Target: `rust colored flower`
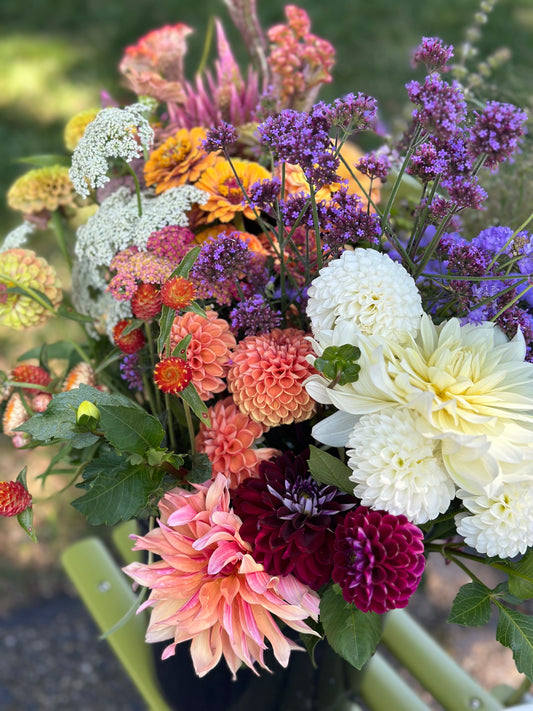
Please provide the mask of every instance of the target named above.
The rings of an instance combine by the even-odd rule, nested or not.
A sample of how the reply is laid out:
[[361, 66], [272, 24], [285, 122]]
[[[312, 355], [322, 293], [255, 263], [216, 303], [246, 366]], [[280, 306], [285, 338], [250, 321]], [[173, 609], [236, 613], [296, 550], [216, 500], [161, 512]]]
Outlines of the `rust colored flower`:
[[196, 439], [197, 451], [205, 453], [208, 457], [212, 465], [212, 477], [221, 472], [230, 479], [230, 489], [237, 487], [244, 479], [257, 476], [259, 465], [261, 461], [269, 459], [279, 454], [278, 450], [271, 448], [256, 448], [257, 442], [268, 429], [240, 411], [230, 396], [217, 402], [208, 412], [211, 423], [209, 427], [202, 421]]
[[115, 344], [123, 353], [132, 354], [137, 352], [142, 349], [146, 342], [146, 339], [143, 332], [140, 328], [136, 328], [124, 334], [123, 332], [129, 327], [131, 321], [127, 319], [122, 319], [113, 327], [113, 337]]
[[77, 388], [82, 384], [91, 386], [95, 386], [96, 380], [94, 371], [89, 363], [82, 361], [69, 370], [62, 385], [62, 391], [69, 391]]
[[187, 279], [180, 277], [174, 277], [166, 281], [162, 286], [160, 294], [163, 304], [173, 309], [178, 310], [182, 309], [191, 304], [195, 297], [196, 291], [193, 283]]
[[274, 329], [265, 335], [249, 336], [240, 341], [232, 356], [232, 362], [227, 375], [228, 388], [239, 408], [255, 420], [267, 426], [285, 425], [310, 419], [315, 410], [315, 403], [305, 390], [303, 383], [315, 370], [307, 361], [306, 356], [313, 352], [305, 332], [294, 328]]
[[10, 517], [15, 516], [21, 513], [32, 505], [32, 498], [21, 482], [15, 481], [0, 481], [0, 516]]
[[270, 177], [270, 172], [257, 163], [238, 159], [231, 160], [236, 174], [236, 178], [231, 166], [224, 158], [217, 158], [213, 166], [207, 169], [196, 183], [195, 187], [206, 192], [209, 196], [207, 201], [199, 207], [207, 213], [209, 222], [217, 220], [224, 222], [229, 222], [239, 213], [252, 220], [256, 219], [255, 213], [246, 201], [243, 189], [247, 195], [251, 186], [256, 182]]
[[192, 372], [188, 362], [178, 357], [170, 356], [157, 363], [154, 370], [154, 381], [158, 388], [166, 393], [173, 394], [177, 394], [183, 391], [187, 386], [191, 380]]
[[45, 211], [53, 212], [61, 207], [76, 207], [76, 192], [70, 179], [68, 167], [56, 165], [30, 170], [15, 181], [9, 189], [7, 195], [7, 200], [9, 207], [25, 214], [33, 214]]
[[206, 152], [201, 145], [206, 136], [206, 129], [198, 126], [189, 130], [185, 128], [179, 130], [155, 150], [151, 154], [145, 166], [145, 180], [147, 185], [156, 185], [156, 194], [181, 185], [195, 183], [204, 171], [215, 163], [217, 159], [215, 155]]
[[[60, 283], [54, 268], [46, 262], [43, 258], [37, 257], [33, 251], [21, 248], [13, 248], [0, 253], [0, 284], [4, 284], [7, 289], [15, 286], [25, 290], [43, 293], [56, 308], [61, 301], [62, 295]], [[0, 324], [18, 330], [40, 325], [52, 315], [51, 311], [37, 294], [35, 299], [28, 295], [7, 291], [7, 299], [0, 301]]]
[[132, 91], [140, 96], [147, 95], [163, 102], [183, 102], [185, 98], [183, 87], [184, 76], [183, 69], [183, 59], [187, 51], [186, 38], [193, 30], [183, 22], [172, 25], [167, 25], [144, 35], [135, 45], [127, 47], [118, 69], [125, 77]]
[[203, 401], [210, 399], [213, 394], [223, 391], [226, 387], [224, 380], [229, 364], [231, 349], [237, 344], [231, 332], [228, 322], [218, 317], [218, 313], [213, 310], [208, 310], [205, 317], [190, 311], [176, 317], [171, 330], [171, 344], [172, 350], [184, 338], [191, 333], [192, 337], [187, 349], [187, 359], [192, 371], [192, 381]]
[[65, 126], [63, 135], [65, 146], [68, 151], [73, 152], [85, 132], [86, 126], [95, 119], [100, 109], [98, 108], [92, 108], [80, 112], [71, 117]]
[[[47, 370], [39, 366], [26, 363], [21, 363], [13, 368], [10, 372], [10, 379], [16, 382], [47, 386], [51, 382], [51, 377]], [[23, 388], [24, 396], [29, 396], [36, 395], [39, 391], [38, 389], [30, 388]]]
[[144, 321], [148, 321], [160, 314], [162, 301], [160, 291], [157, 286], [151, 283], [142, 282], [138, 285], [136, 290], [131, 299], [131, 306], [133, 314], [135, 317]]

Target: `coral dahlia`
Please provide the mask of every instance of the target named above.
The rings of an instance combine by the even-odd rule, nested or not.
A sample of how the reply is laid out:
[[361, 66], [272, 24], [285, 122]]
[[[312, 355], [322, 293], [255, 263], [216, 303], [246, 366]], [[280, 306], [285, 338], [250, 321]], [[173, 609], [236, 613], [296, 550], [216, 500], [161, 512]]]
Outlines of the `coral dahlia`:
[[206, 312], [206, 318], [193, 312], [189, 312], [176, 316], [171, 331], [171, 346], [173, 350], [181, 340], [191, 333], [192, 338], [187, 348], [187, 360], [192, 372], [192, 380], [202, 400], [209, 400], [213, 394], [224, 391], [226, 385], [224, 381], [229, 363], [231, 349], [235, 346], [236, 341], [230, 330], [229, 324], [224, 319], [218, 318], [218, 313], [211, 309]]
[[341, 586], [344, 599], [364, 612], [372, 611], [378, 613], [405, 607], [418, 586], [425, 566], [423, 535], [421, 530], [407, 520], [404, 515], [394, 516], [384, 511], [374, 510], [361, 506], [347, 513], [344, 522], [336, 527], [333, 580]]
[[287, 329], [274, 329], [267, 334], [249, 336], [240, 341], [232, 356], [232, 362], [227, 375], [228, 388], [239, 408], [255, 420], [269, 426], [274, 426], [300, 422], [310, 418], [315, 411], [315, 402], [307, 393], [303, 385], [304, 381], [312, 374], [316, 372], [313, 366], [308, 363], [306, 358], [312, 351], [305, 332], [294, 328]]
[[212, 407], [208, 411], [210, 426], [201, 421], [196, 440], [197, 451], [205, 453], [208, 457], [212, 465], [212, 476], [222, 473], [230, 479], [230, 488], [234, 488], [247, 478], [257, 476], [258, 468], [261, 462], [278, 454], [278, 450], [272, 448], [256, 447], [256, 443], [268, 429], [240, 411], [230, 396], [219, 401]]
[[340, 514], [356, 505], [355, 499], [332, 486], [321, 485], [310, 475], [307, 465], [308, 452], [296, 456], [289, 451], [271, 461], [261, 462], [257, 478], [249, 478], [242, 482], [233, 494], [233, 502], [235, 511], [243, 521], [240, 531], [241, 535], [252, 547], [255, 559], [264, 565], [266, 571], [273, 575], [293, 575], [302, 582], [317, 590], [331, 579], [336, 524], [342, 520]]
[[300, 647], [282, 634], [275, 617], [296, 631], [314, 634], [304, 619], [318, 617], [319, 596], [292, 576], [272, 577], [254, 559], [249, 545], [240, 536], [241, 519], [231, 509], [227, 478], [220, 474], [208, 484], [196, 485], [193, 492], [177, 488], [166, 493], [160, 503], [161, 519], [158, 526], [144, 536], [136, 536], [135, 549], [151, 551], [162, 559], [150, 564], [132, 563], [123, 570], [138, 583], [151, 589], [149, 598], [139, 609], [152, 608], [146, 640], [152, 642], [172, 640], [163, 653], [163, 659], [173, 655], [177, 644], [191, 639], [191, 654], [196, 673], [201, 677], [214, 668], [223, 656], [234, 677], [242, 663], [253, 669], [256, 663], [265, 669], [264, 652], [267, 642], [271, 643], [276, 660], [286, 668], [291, 651]]

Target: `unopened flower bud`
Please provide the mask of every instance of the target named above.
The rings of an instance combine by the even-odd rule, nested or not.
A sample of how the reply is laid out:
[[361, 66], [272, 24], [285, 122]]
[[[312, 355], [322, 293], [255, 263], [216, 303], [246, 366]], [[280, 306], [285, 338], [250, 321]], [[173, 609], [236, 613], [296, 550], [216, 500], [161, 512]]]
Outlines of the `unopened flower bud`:
[[100, 413], [96, 405], [86, 399], [85, 401], [81, 402], [77, 410], [76, 417], [76, 423], [78, 426], [85, 427], [88, 429], [94, 429], [100, 420]]

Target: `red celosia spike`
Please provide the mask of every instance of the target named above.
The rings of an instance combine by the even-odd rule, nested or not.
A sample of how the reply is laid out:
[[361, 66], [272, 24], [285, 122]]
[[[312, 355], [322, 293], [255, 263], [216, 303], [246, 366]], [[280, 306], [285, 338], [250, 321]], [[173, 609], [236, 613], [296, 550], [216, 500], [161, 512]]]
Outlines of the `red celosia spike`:
[[113, 334], [114, 342], [121, 351], [127, 354], [132, 354], [138, 352], [144, 345], [146, 341], [145, 337], [141, 329], [137, 328], [122, 336], [123, 332], [131, 322], [127, 319], [123, 319], [116, 324], [113, 330]]
[[152, 319], [160, 313], [161, 309], [161, 296], [158, 288], [154, 284], [148, 283], [140, 283], [131, 300], [131, 307], [135, 317], [145, 321]]
[[23, 484], [17, 481], [0, 481], [0, 516], [9, 517], [18, 515], [31, 506], [32, 498], [28, 491], [24, 488]]

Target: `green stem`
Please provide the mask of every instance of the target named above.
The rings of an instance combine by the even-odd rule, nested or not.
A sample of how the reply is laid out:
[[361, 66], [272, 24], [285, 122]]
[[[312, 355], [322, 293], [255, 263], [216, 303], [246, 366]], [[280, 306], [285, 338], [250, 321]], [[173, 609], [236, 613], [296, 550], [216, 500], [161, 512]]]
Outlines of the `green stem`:
[[13, 277], [13, 276], [0, 273], [0, 282], [4, 283], [8, 286], [15, 286], [21, 289], [27, 296], [35, 301], [44, 309], [54, 314], [56, 313], [52, 303], [42, 298], [39, 292], [30, 287]]
[[124, 164], [125, 164], [128, 171], [132, 177], [134, 182], [137, 199], [138, 213], [139, 217], [143, 216], [142, 215], [142, 211], [141, 192], [140, 188], [139, 181], [135, 172], [131, 166], [128, 162], [124, 160]]
[[170, 447], [172, 451], [176, 451], [176, 440], [173, 425], [173, 419], [171, 405], [170, 397], [168, 393], [165, 393], [165, 405], [167, 413], [167, 430], [169, 439]]
[[[155, 366], [156, 360], [155, 347], [153, 339], [149, 322], [145, 322], [145, 330], [149, 351], [152, 370]], [[155, 397], [157, 408], [157, 413], [160, 414], [162, 410], [162, 404], [161, 400], [160, 391], [156, 386], [155, 391]]]
[[194, 427], [190, 410], [188, 403], [182, 399], [187, 426], [189, 438], [190, 446], [190, 456], [194, 455], [196, 451], [195, 444], [195, 436]]
[[52, 212], [50, 223], [52, 229], [55, 235], [64, 258], [70, 270], [72, 269], [72, 260], [67, 247], [62, 218], [58, 211]]

